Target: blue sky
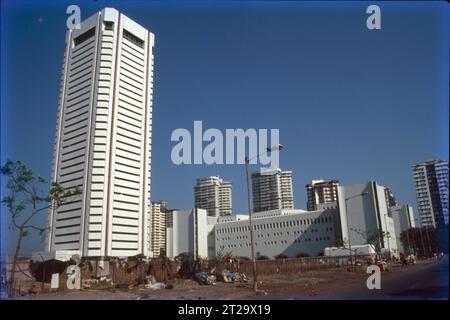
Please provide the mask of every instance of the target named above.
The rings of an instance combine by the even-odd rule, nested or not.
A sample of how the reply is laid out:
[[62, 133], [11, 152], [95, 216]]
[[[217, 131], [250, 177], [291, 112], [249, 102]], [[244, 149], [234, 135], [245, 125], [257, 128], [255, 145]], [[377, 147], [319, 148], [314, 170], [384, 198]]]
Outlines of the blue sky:
[[[170, 141], [171, 132], [178, 127], [193, 130], [193, 120], [202, 120], [204, 129], [217, 128], [224, 131], [228, 128], [280, 128], [280, 142], [286, 146], [280, 155], [281, 168], [294, 171], [295, 207], [306, 208], [305, 184], [316, 178], [338, 179], [345, 185], [373, 180], [392, 189], [400, 203], [416, 204], [411, 169], [414, 163], [433, 158], [448, 159], [448, 59], [449, 39], [448, 9], [445, 3], [380, 3], [383, 29], [371, 31], [366, 28], [366, 7], [377, 2], [350, 2], [342, 4], [323, 2], [302, 3], [294, 2], [195, 2], [93, 1], [79, 2], [71, 0], [54, 2], [2, 1], [1, 32], [1, 162], [8, 158], [19, 159], [46, 178], [50, 176], [60, 77], [63, 58], [68, 4], [79, 4], [83, 20], [105, 6], [114, 7], [153, 32], [156, 36], [155, 49], [152, 164], [152, 200], [167, 199], [171, 207], [188, 208], [193, 206], [193, 187], [196, 178], [208, 175], [218, 175], [233, 182], [233, 209], [238, 212], [246, 212], [244, 168], [239, 165], [173, 165], [169, 156], [175, 143]], [[43, 242], [32, 236], [25, 247], [26, 251], [41, 249]], [[45, 225], [45, 214], [36, 221]], [[4, 230], [6, 212], [2, 209]], [[10, 252], [11, 242], [5, 247]]]

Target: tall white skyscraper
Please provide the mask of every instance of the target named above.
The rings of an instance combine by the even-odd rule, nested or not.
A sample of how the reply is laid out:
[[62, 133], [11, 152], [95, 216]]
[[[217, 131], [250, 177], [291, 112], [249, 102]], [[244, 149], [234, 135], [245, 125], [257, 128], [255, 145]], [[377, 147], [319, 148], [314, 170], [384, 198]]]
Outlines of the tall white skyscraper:
[[280, 209], [293, 209], [294, 207], [292, 181], [292, 171], [283, 171], [278, 168], [274, 169], [267, 169], [260, 172], [255, 172], [251, 174], [252, 180], [253, 210], [256, 212]]
[[47, 241], [47, 250], [73, 251], [85, 256], [130, 256], [138, 254], [151, 255], [149, 201], [150, 189], [151, 139], [154, 35], [115, 9], [105, 8], [81, 23], [81, 28], [67, 31], [55, 141], [52, 179], [66, 188], [77, 187], [82, 191], [82, 195], [57, 209], [49, 212], [49, 233]]
[[224, 216], [232, 214], [232, 183], [225, 181], [217, 176], [208, 176], [197, 180], [195, 187], [194, 185], [195, 208], [206, 209], [209, 216]]

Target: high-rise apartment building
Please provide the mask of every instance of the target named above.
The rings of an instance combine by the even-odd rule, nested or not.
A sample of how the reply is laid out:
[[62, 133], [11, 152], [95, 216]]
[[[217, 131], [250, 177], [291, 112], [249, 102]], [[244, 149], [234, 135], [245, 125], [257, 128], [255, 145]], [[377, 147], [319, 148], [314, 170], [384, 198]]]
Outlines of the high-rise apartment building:
[[448, 161], [438, 160], [431, 160], [416, 164], [412, 167], [416, 190], [416, 198], [421, 224], [423, 226], [428, 226], [439, 227], [448, 225], [448, 215], [449, 211], [448, 204], [449, 170]]
[[152, 201], [151, 204], [151, 246], [154, 258], [166, 253], [166, 232], [167, 224], [166, 226], [167, 218], [167, 201], [160, 201], [156, 202]]
[[217, 176], [211, 176], [198, 179], [194, 188], [195, 208], [206, 209], [209, 216], [220, 216], [231, 215], [232, 211], [232, 183], [225, 181]]
[[280, 209], [293, 209], [294, 207], [292, 183], [292, 171], [283, 171], [278, 168], [274, 169], [265, 169], [262, 171], [255, 172], [251, 174], [252, 180], [253, 210], [256, 212]]
[[154, 35], [115, 9], [105, 8], [82, 22], [79, 29], [68, 30], [66, 36], [66, 47], [63, 66], [54, 151], [52, 180], [56, 181], [66, 188], [78, 187], [82, 192], [81, 196], [49, 213], [48, 223], [50, 230], [47, 241], [47, 250], [66, 250], [76, 252], [84, 256], [132, 256], [138, 254], [151, 255], [149, 202], [150, 188], [153, 57]]
[[318, 210], [317, 205], [322, 204], [332, 203], [337, 201], [337, 189], [339, 185], [339, 181], [335, 180], [328, 180], [321, 179], [317, 180], [313, 180], [305, 186], [307, 193], [307, 211], [313, 211]]

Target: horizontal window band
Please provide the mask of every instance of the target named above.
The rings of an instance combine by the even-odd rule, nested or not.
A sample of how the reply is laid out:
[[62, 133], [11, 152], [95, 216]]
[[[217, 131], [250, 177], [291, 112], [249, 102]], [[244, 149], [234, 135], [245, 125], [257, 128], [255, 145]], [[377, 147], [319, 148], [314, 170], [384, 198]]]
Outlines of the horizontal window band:
[[[81, 209], [81, 207], [77, 208], [70, 209], [62, 210], [57, 209], [57, 214], [64, 214], [74, 212], [80, 211]], [[72, 217], [74, 218], [69, 218], [71, 219], [78, 218], [80, 217]]]
[[139, 133], [136, 133], [136, 132], [121, 126], [119, 122], [117, 125], [118, 130], [119, 129], [135, 135], [140, 136], [141, 136], [141, 135], [140, 131]]
[[[121, 155], [116, 154], [116, 156], [115, 154], [116, 158], [120, 158], [125, 159], [129, 161], [132, 161], [139, 164], [141, 163], [141, 162], [140, 158], [139, 160], [134, 159]], [[119, 177], [118, 179], [120, 179]]]
[[[87, 148], [84, 147], [86, 146], [84, 146], [74, 149], [68, 151], [62, 152], [62, 156], [64, 157], [70, 154], [77, 153], [75, 152], [81, 151]], [[61, 164], [63, 161], [67, 161], [67, 159], [62, 159]], [[76, 158], [79, 156], [75, 157]], [[84, 139], [83, 141], [85, 141]]]
[[[69, 89], [66, 94], [67, 97], [71, 97], [76, 94], [77, 94], [82, 91], [86, 89], [91, 87], [91, 85], [90, 83], [86, 83], [88, 84], [82, 82], [82, 83], [79, 84], [75, 86], [75, 87], [81, 84], [81, 85], [85, 85], [79, 88], [73, 89]], [[86, 94], [90, 92], [90, 90], [85, 92], [82, 94]], [[67, 99], [67, 101], [70, 101], [70, 99]]]
[[75, 46], [72, 50], [72, 54], [74, 54], [86, 47], [88, 45], [94, 43], [95, 39], [94, 37], [93, 37], [85, 41], [84, 42], [82, 46], [81, 43], [77, 46]]
[[[116, 218], [120, 218], [129, 220], [138, 221], [139, 219], [140, 218], [136, 218], [127, 216], [123, 216], [117, 213], [114, 213], [113, 211], [113, 217]], [[113, 206], [113, 210], [121, 212], [122, 211], [134, 213], [139, 213], [139, 210], [131, 210], [119, 208], [117, 208]]]
[[60, 226], [55, 226], [55, 229], [58, 230], [65, 229], [73, 227], [81, 227], [81, 225], [79, 224], [72, 224], [74, 225]]
[[136, 47], [131, 44], [126, 42], [122, 42], [122, 47], [125, 47], [130, 50], [134, 52], [136, 53], [134, 54], [141, 56], [143, 59], [145, 55], [142, 49], [137, 49]]
[[128, 136], [118, 132], [116, 134], [121, 137], [129, 139], [134, 141], [138, 143], [139, 143], [139, 145], [141, 144], [141, 140], [133, 138], [133, 137]]
[[[71, 103], [65, 103], [65, 109], [67, 110], [73, 108], [71, 107], [76, 107], [85, 102], [86, 102], [90, 101], [90, 97], [87, 97], [77, 102]], [[89, 106], [90, 104], [90, 102], [85, 105]]]
[[128, 31], [129, 30], [124, 29], [122, 35], [122, 43], [128, 44], [134, 48], [139, 51], [144, 51], [145, 43], [145, 41], [137, 37], [133, 34]]
[[129, 57], [127, 54], [123, 54], [123, 52], [122, 52], [121, 56], [121, 60], [125, 59], [131, 63], [137, 64], [138, 68], [144, 69], [145, 68], [144, 63], [145, 62], [138, 58], [138, 60], [137, 62], [135, 58], [134, 60], [135, 56], [126, 51], [126, 48], [122, 51], [124, 51], [133, 57], [133, 58]]
[[136, 243], [137, 245], [138, 241], [136, 240], [114, 240], [113, 238], [112, 242], [115, 243], [113, 242], [118, 243]]
[[66, 180], [62, 180], [58, 182], [61, 184], [66, 184], [72, 182], [77, 182], [79, 180], [84, 180], [84, 177], [80, 177], [71, 179]]
[[[68, 118], [68, 113], [66, 113], [65, 122], [66, 123], [77, 118], [87, 115], [88, 117], [89, 110], [86, 110], [82, 112], [73, 116], [69, 117]], [[84, 105], [86, 106], [83, 106], [79, 109], [71, 111], [73, 113], [75, 111], [81, 110], [81, 109], [86, 107], [89, 105]]]
[[[119, 90], [119, 98], [120, 96], [121, 95], [139, 104], [139, 105], [143, 104], [143, 101], [138, 99], [134, 98], [127, 94], [129, 92], [123, 92], [123, 90]], [[142, 109], [142, 106], [141, 107]]]
[[[84, 122], [87, 122], [88, 120], [87, 116], [86, 118], [83, 118], [74, 122], [70, 124], [65, 124], [64, 129], [70, 128], [80, 124]], [[80, 128], [82, 128], [81, 126]]]
[[71, 56], [69, 64], [71, 65], [75, 65], [87, 57], [91, 57], [93, 55], [94, 51], [94, 46], [90, 47], [86, 47], [85, 50], [78, 52], [75, 54]]
[[[124, 203], [117, 200], [113, 200], [113, 216], [115, 217], [119, 217], [127, 219], [138, 220], [138, 218], [127, 216], [121, 216], [121, 214], [130, 213], [138, 214], [140, 210], [138, 207], [138, 209], [134, 209], [122, 208], [116, 207], [117, 204], [122, 204], [129, 205], [126, 203]], [[139, 205], [133, 204], [134, 205], [139, 207]]]
[[63, 150], [67, 148], [69, 148], [77, 146], [87, 141], [85, 140], [82, 140], [75, 142], [69, 145], [62, 146], [62, 148]]
[[[75, 59], [84, 53], [94, 48], [94, 41], [92, 40], [80, 47], [76, 47], [73, 51], [72, 49], [71, 59]], [[90, 46], [91, 45], [93, 46]]]
[[[71, 90], [73, 86], [74, 87], [80, 84], [81, 83], [83, 83], [87, 80], [91, 81], [92, 79], [92, 73], [89, 66], [79, 71], [80, 72], [71, 76], [73, 77], [68, 80], [68, 90]], [[87, 77], [87, 79], [83, 81], [82, 81], [78, 84], [72, 86], [72, 84], [85, 77]]]
[[74, 164], [66, 166], [61, 166], [61, 170], [64, 170], [74, 167], [84, 164], [84, 161], [80, 162], [78, 162]]
[[130, 180], [125, 178], [115, 177], [114, 178], [115, 180], [119, 180], [124, 181], [131, 183], [133, 183], [139, 185], [139, 181]]
[[119, 187], [133, 190], [137, 191], [141, 191], [140, 190], [139, 188], [135, 188], [127, 186], [122, 186], [124, 185], [117, 184], [117, 182], [115, 182], [114, 185], [115, 187]]
[[[135, 202], [128, 201], [124, 200], [114, 199], [114, 203], [121, 203], [127, 205], [131, 205], [138, 206], [140, 205], [139, 200], [141, 198], [137, 197], [138, 201], [137, 203]], [[131, 211], [134, 212], [138, 212], [135, 210]]]
[[[77, 80], [82, 80], [82, 78], [88, 76], [87, 78], [82, 81], [79, 82], [79, 83], [71, 85], [69, 83], [68, 91], [67, 89], [67, 94], [68, 96], [73, 94], [73, 93], [83, 89], [91, 85], [92, 80], [90, 72], [85, 74], [77, 78]], [[88, 85], [81, 88], [79, 87], [85, 84], [88, 83]]]
[[78, 244], [79, 242], [79, 240], [74, 240], [76, 241], [63, 241], [59, 242], [55, 241], [55, 245], [68, 244]]
[[77, 65], [76, 66], [72, 64], [69, 65], [69, 77], [71, 77], [78, 74], [80, 71], [81, 70], [75, 71], [78, 69], [80, 69], [80, 67], [84, 67], [86, 68], [82, 69], [84, 71], [87, 67], [88, 66], [92, 68], [94, 59], [91, 57], [88, 58], [90, 59], [85, 59], [85, 61], [79, 61], [81, 62]]
[[[66, 142], [83, 136], [86, 136], [87, 133], [86, 130], [82, 132], [80, 132], [80, 133], [68, 138], [64, 137], [63, 143], [64, 142]], [[64, 133], [63, 132], [63, 136], [65, 136], [68, 134]], [[75, 131], [71, 133], [76, 133], [76, 131]]]
[[66, 237], [76, 235], [80, 235], [80, 232], [76, 232], [74, 233], [61, 234], [57, 235], [55, 233], [55, 237]]
[[[82, 98], [84, 97], [82, 96], [86, 96], [86, 98], [90, 99], [91, 90], [88, 91], [73, 97], [71, 97], [68, 99], [66, 99], [66, 103], [68, 103], [77, 99]], [[69, 96], [68, 94], [67, 97]]]
[[[144, 62], [144, 56], [142, 55], [137, 55], [136, 52], [131, 51], [133, 50], [130, 50], [129, 46], [122, 46], [122, 50], [133, 57], [133, 58], [137, 59], [139, 64], [143, 67], [144, 67], [145, 60]], [[122, 55], [123, 55], [123, 53], [122, 51]]]
[[139, 160], [137, 160], [135, 161], [140, 161], [140, 159], [141, 154], [139, 153], [134, 152], [120, 147], [116, 145], [116, 150], [120, 150], [122, 152], [126, 152], [124, 153], [139, 157]]
[[70, 158], [64, 158], [64, 155], [63, 158], [61, 161], [61, 165], [63, 165], [63, 164], [76, 159], [80, 158], [84, 158], [85, 156], [85, 154], [84, 154]]
[[[144, 73], [140, 70], [135, 67], [128, 62], [127, 63], [126, 59], [121, 59], [121, 69], [122, 68], [136, 76], [142, 80], [144, 80]], [[122, 65], [123, 63], [125, 66]]]
[[113, 236], [114, 234], [121, 235], [133, 235], [137, 236], [139, 235], [138, 233], [122, 232], [112, 231]]

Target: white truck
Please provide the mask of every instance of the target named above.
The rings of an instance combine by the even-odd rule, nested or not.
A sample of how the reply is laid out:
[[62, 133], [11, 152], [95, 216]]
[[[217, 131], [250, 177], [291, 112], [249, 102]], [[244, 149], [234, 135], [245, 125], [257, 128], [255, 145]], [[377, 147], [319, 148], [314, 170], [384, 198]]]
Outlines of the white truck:
[[[339, 247], [326, 247], [324, 250], [324, 256], [336, 257], [341, 256], [349, 256], [349, 248]], [[351, 246], [352, 255], [367, 255], [374, 254], [376, 253], [374, 249], [369, 245], [353, 245], [355, 246]]]

